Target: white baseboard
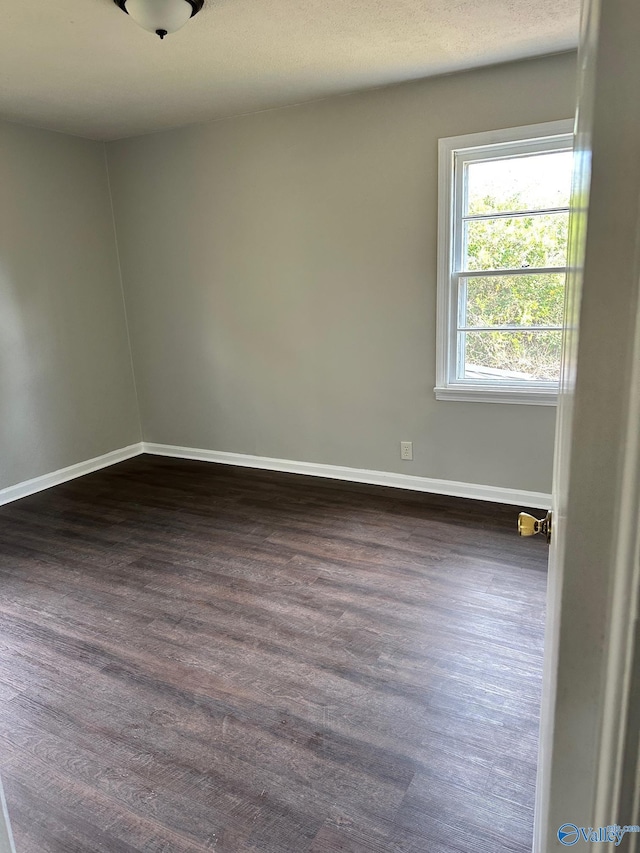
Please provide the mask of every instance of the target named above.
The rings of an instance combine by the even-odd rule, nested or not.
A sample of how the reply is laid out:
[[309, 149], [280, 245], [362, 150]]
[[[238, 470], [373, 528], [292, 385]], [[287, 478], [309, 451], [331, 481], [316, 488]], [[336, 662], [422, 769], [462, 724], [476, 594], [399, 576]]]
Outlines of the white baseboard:
[[305, 475], [344, 481], [383, 486], [414, 491], [543, 509], [551, 508], [551, 495], [543, 493], [415, 476], [396, 473], [265, 457], [152, 443], [141, 442], [15, 485], [0, 490], [0, 506], [144, 453], [154, 455]]
[[284, 472], [416, 491], [542, 509], [551, 509], [551, 495], [543, 493], [430, 478], [394, 473], [257, 456], [143, 442], [143, 453], [161, 456], [211, 462], [221, 464]]
[[137, 443], [105, 454], [11, 486], [0, 490], [0, 506], [84, 475], [112, 465], [141, 454], [143, 450], [143, 443]]

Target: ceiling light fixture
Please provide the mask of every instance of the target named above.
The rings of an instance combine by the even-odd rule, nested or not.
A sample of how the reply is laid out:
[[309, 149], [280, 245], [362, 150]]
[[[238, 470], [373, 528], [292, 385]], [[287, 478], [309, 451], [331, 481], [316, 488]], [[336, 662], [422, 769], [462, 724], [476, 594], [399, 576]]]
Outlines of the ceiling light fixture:
[[168, 34], [176, 31], [201, 10], [204, 4], [204, 0], [113, 0], [116, 4], [143, 28], [158, 35], [162, 40]]

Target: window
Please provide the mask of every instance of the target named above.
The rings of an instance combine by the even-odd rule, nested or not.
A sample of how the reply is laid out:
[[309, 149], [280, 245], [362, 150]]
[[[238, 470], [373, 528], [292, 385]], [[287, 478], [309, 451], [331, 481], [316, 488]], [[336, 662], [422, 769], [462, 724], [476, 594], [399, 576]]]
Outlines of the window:
[[561, 352], [573, 138], [571, 121], [566, 121], [440, 140], [439, 159], [440, 180], [439, 219], [437, 374], [435, 393], [438, 399], [554, 405], [557, 398]]

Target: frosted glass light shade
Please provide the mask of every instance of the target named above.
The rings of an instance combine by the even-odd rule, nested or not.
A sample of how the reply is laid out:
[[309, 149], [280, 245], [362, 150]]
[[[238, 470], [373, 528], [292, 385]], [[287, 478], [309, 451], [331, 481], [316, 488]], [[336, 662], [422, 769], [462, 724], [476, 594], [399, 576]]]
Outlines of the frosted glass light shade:
[[125, 0], [124, 4], [118, 3], [140, 26], [149, 31], [158, 34], [162, 39], [166, 34], [176, 32], [188, 21], [194, 12], [194, 5], [186, 0]]

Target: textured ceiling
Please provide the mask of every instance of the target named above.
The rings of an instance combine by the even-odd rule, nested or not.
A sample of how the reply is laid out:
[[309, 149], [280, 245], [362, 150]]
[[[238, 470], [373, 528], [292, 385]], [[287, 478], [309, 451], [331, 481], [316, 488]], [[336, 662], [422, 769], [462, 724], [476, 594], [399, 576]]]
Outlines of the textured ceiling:
[[205, 9], [181, 30], [161, 41], [140, 28], [109, 0], [3, 0], [0, 30], [0, 117], [93, 138], [113, 139], [204, 120], [273, 107], [444, 72], [569, 49], [577, 45], [579, 0], [205, 0]]

